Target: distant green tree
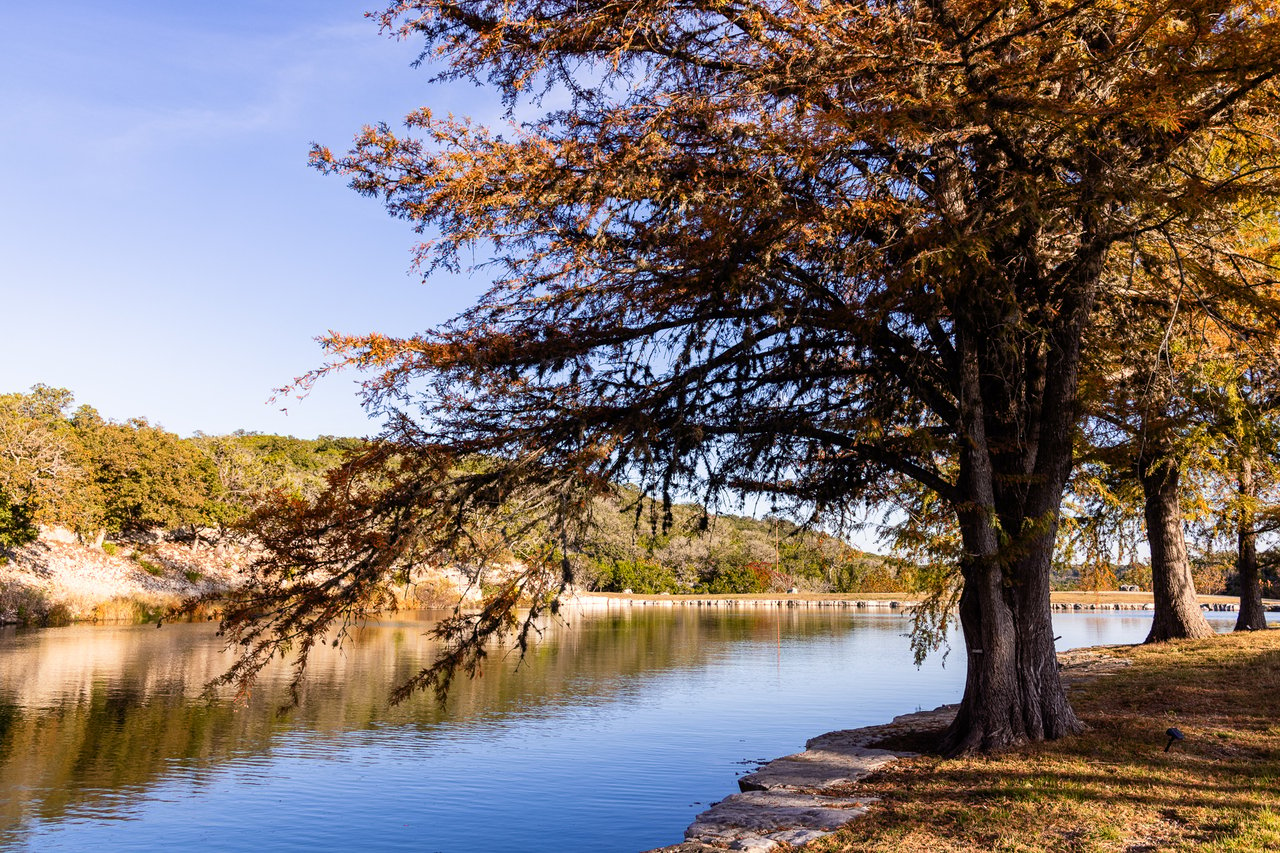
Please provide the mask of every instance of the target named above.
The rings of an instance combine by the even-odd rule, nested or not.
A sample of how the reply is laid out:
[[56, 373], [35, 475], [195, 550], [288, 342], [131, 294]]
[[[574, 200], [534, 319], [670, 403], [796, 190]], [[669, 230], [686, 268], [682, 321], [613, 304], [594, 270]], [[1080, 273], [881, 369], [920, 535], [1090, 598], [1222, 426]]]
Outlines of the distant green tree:
[[36, 539], [38, 535], [38, 528], [34, 522], [34, 511], [28, 503], [16, 500], [4, 490], [0, 488], [0, 554], [5, 554]]
[[194, 536], [197, 528], [213, 523], [209, 510], [217, 493], [217, 476], [211, 461], [198, 447], [141, 419], [120, 423], [106, 421], [85, 406], [73, 418], [89, 480], [77, 508], [78, 528], [92, 532], [93, 541], [99, 545], [107, 534], [188, 527]]
[[37, 383], [27, 394], [15, 393], [0, 395], [0, 490], [5, 490], [12, 496], [21, 496], [21, 502], [30, 509], [36, 523], [64, 524], [64, 506], [72, 500], [84, 475], [73, 431], [64, 413], [74, 399], [70, 391]]

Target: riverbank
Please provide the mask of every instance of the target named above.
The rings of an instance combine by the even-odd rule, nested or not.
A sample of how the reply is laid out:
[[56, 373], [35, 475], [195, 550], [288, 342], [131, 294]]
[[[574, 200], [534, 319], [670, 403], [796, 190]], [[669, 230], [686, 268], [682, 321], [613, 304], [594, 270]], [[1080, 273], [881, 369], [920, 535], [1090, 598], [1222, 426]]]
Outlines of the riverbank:
[[[789, 758], [793, 766], [822, 751], [850, 755], [852, 746], [878, 761], [856, 780], [832, 776], [825, 784], [777, 789], [822, 799], [811, 801], [809, 815], [826, 805], [858, 818], [833, 832], [795, 835], [809, 853], [1028, 850], [1146, 851], [1188, 849], [1230, 851], [1280, 850], [1280, 725], [1274, 716], [1280, 704], [1280, 629], [1273, 630], [1151, 646], [1107, 647], [1063, 653], [1063, 668], [1074, 706], [1088, 731], [1053, 743], [1033, 744], [996, 755], [945, 760], [929, 751], [951, 715], [944, 710], [900, 718], [895, 725], [828, 734], [810, 741], [808, 752]], [[739, 850], [788, 849], [759, 834], [722, 843], [698, 830], [694, 822], [690, 842], [663, 849], [666, 853], [713, 851], [737, 842]], [[1185, 737], [1166, 749], [1170, 727], [1176, 727]], [[771, 834], [784, 838], [789, 827], [775, 822]]]
[[[8, 560], [0, 561], [0, 624], [59, 625], [77, 621], [143, 621], [152, 619], [187, 598], [226, 592], [243, 580], [254, 553], [241, 543], [200, 544], [194, 548], [187, 544], [165, 541], [108, 543], [102, 550], [79, 543], [70, 532], [55, 530], [45, 531], [38, 541], [20, 549]], [[647, 594], [579, 592], [569, 594], [564, 605], [587, 610], [610, 610], [643, 607], [682, 607], [744, 609], [793, 608], [832, 608], [890, 612], [907, 610], [921, 599], [917, 594], [897, 592], [883, 593]], [[457, 569], [425, 573], [404, 591], [404, 607], [450, 607], [470, 585]], [[1151, 610], [1153, 600], [1149, 592], [1053, 592], [1050, 603], [1055, 611]], [[1200, 596], [1201, 607], [1212, 610], [1237, 610], [1238, 599], [1231, 596]], [[1266, 600], [1267, 609], [1280, 611], [1279, 600]]]
[[192, 546], [164, 541], [108, 544], [101, 549], [78, 543], [71, 535], [54, 532], [18, 550], [0, 565], [0, 624], [61, 625], [77, 621], [140, 621], [156, 617], [188, 597], [225, 592], [241, 581], [252, 554], [245, 546], [230, 544]]
[[[15, 550], [9, 558], [0, 558], [0, 625], [59, 626], [82, 621], [150, 622], [192, 597], [223, 595], [246, 580], [249, 567], [258, 554], [252, 546], [236, 541], [186, 543], [169, 541], [158, 535], [139, 541], [108, 542], [99, 548], [83, 544], [69, 531], [56, 528], [42, 530], [39, 540]], [[402, 591], [399, 602], [402, 609], [451, 608], [468, 589], [478, 599], [478, 594], [458, 569], [423, 570]]]
[[[573, 594], [566, 603], [578, 607], [594, 609], [622, 609], [638, 607], [690, 607], [744, 609], [777, 607], [830, 608], [895, 611], [908, 609], [922, 599], [921, 595], [910, 593], [844, 593], [682, 594], [643, 594], [590, 592]], [[1154, 608], [1151, 592], [1126, 592], [1110, 591], [1094, 592], [1056, 591], [1051, 593], [1051, 608], [1058, 612], [1105, 611], [1140, 611]], [[1199, 595], [1198, 599], [1203, 610], [1232, 611], [1238, 609], [1239, 597], [1223, 595]], [[1268, 611], [1280, 612], [1280, 599], [1264, 599], [1264, 605]]]

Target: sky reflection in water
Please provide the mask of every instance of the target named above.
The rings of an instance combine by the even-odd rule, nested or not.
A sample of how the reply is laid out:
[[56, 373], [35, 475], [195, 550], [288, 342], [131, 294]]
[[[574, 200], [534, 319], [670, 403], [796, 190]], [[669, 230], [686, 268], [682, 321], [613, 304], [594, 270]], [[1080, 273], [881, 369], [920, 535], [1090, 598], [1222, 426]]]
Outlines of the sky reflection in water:
[[[274, 669], [245, 703], [200, 699], [202, 685], [227, 665], [210, 625], [79, 627], [0, 634], [0, 847], [22, 850], [155, 849], [194, 846], [206, 851], [359, 849], [505, 853], [636, 851], [676, 841], [697, 812], [736, 789], [735, 779], [761, 761], [803, 749], [804, 740], [827, 731], [884, 722], [892, 716], [957, 700], [963, 685], [963, 657], [935, 655], [918, 670], [912, 664], [903, 617], [832, 610], [739, 613], [639, 608], [624, 615], [583, 614], [553, 628], [523, 663], [497, 655], [482, 679], [461, 683], [444, 709], [424, 695], [391, 709], [384, 700], [391, 685], [431, 657], [423, 622], [387, 622], [365, 630], [349, 648], [317, 659], [301, 707], [280, 713], [288, 669]], [[1146, 614], [1059, 614], [1060, 647], [1141, 641], [1151, 622]], [[1235, 614], [1211, 614], [1221, 631], [1231, 628]]]

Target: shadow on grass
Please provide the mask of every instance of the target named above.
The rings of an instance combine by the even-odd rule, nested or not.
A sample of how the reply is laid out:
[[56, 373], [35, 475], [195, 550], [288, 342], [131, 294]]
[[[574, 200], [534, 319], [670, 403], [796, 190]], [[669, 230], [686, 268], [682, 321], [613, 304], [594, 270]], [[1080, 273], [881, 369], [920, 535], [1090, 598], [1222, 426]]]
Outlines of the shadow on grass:
[[[1213, 849], [1237, 851], [1279, 849], [1280, 750], [1280, 630], [1113, 651], [1134, 660], [1133, 666], [1072, 688], [1073, 701], [1089, 731], [1053, 743], [1031, 744], [995, 755], [944, 760], [935, 753], [940, 730], [918, 732], [877, 742], [874, 746], [921, 753], [920, 757], [901, 761], [864, 780], [857, 793], [880, 797], [882, 802], [863, 819], [806, 849], [817, 851], [890, 850], [1118, 850]], [[1188, 737], [1166, 753], [1165, 729], [1176, 724]]]

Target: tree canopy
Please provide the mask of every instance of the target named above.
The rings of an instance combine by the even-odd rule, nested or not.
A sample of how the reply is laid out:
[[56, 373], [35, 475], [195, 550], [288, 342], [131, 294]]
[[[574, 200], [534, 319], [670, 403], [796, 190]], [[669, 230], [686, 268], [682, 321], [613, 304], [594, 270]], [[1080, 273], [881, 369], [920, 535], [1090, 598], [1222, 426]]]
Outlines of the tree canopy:
[[69, 390], [37, 384], [27, 393], [0, 394], [0, 520], [0, 528], [13, 530], [14, 545], [30, 541], [39, 524], [64, 526], [99, 544], [105, 536], [187, 528], [190, 536], [205, 528], [219, 528], [221, 533], [243, 520], [269, 492], [294, 498], [313, 497], [324, 489], [326, 473], [363, 442], [358, 439], [324, 437], [312, 440], [240, 432], [229, 436], [198, 436], [184, 439], [140, 417], [118, 422], [105, 419], [90, 405], [73, 408], [74, 396]]
[[[262, 655], [358, 616], [383, 582], [412, 561], [445, 549], [480, 556], [488, 536], [515, 541], [539, 525], [563, 546], [527, 554], [526, 589], [538, 603], [572, 577], [565, 553], [592, 495], [623, 478], [666, 500], [694, 493], [708, 502], [761, 493], [802, 518], [830, 518], [911, 480], [948, 506], [960, 530], [968, 685], [947, 745], [956, 752], [1060, 735], [1078, 728], [1059, 681], [1048, 614], [1048, 573], [1062, 492], [1072, 467], [1085, 336], [1099, 307], [1175, 292], [1229, 330], [1275, 316], [1272, 270], [1250, 236], [1275, 208], [1280, 27], [1274, 2], [981, 2], [962, 0], [853, 4], [648, 0], [623, 4], [502, 0], [402, 0], [376, 16], [389, 33], [425, 41], [423, 60], [440, 77], [495, 85], [512, 110], [504, 128], [421, 110], [407, 117], [407, 132], [368, 126], [345, 155], [317, 147], [312, 161], [419, 227], [424, 271], [486, 257], [496, 282], [476, 306], [449, 324], [409, 338], [331, 335], [331, 365], [373, 369], [366, 401], [389, 416], [383, 441], [309, 508], [280, 508], [257, 585], [227, 624]], [[416, 681], [426, 684], [484, 655], [478, 641], [508, 625], [514, 586], [481, 612], [444, 625], [456, 651]]]

